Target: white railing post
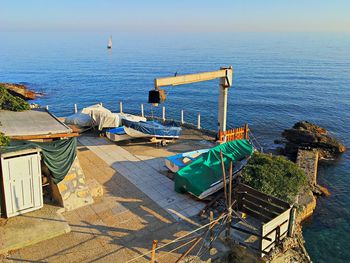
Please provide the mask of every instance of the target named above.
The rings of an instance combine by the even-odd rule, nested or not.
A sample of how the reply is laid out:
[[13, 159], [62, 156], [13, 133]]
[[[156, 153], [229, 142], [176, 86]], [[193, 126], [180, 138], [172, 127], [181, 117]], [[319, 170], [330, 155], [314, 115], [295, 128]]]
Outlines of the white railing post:
[[74, 113], [77, 113], [78, 111], [78, 109], [77, 104], [74, 104]]
[[144, 117], [144, 106], [145, 105], [141, 104], [141, 116]]
[[184, 124], [184, 110], [181, 110], [181, 124]]
[[198, 116], [197, 125], [197, 129], [201, 129], [201, 126], [200, 121], [201, 123], [200, 116], [200, 112], [198, 112]]
[[164, 122], [166, 118], [165, 113], [165, 106], [163, 106], [162, 117], [162, 118]]
[[49, 110], [49, 106], [47, 104], [46, 106], [46, 110], [48, 111]]
[[120, 113], [123, 113], [123, 104], [121, 100], [120, 103]]

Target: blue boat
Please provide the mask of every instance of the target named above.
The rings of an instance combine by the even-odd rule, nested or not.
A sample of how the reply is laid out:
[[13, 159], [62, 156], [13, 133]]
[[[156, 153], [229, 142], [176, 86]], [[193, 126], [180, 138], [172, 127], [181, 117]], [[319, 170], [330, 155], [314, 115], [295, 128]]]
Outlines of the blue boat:
[[191, 163], [198, 158], [204, 153], [208, 152], [210, 150], [208, 149], [201, 149], [199, 150], [178, 154], [165, 158], [165, 163], [168, 169], [174, 173], [175, 173], [184, 167]]
[[112, 141], [121, 141], [131, 139], [132, 137], [127, 134], [126, 135], [125, 129], [124, 131], [125, 126], [120, 126], [122, 127], [113, 128], [106, 131], [106, 137]]
[[180, 126], [173, 122], [168, 124], [162, 124], [156, 121], [145, 121], [135, 122], [128, 120], [124, 119], [122, 120], [124, 127], [125, 133], [132, 137], [136, 138], [145, 137], [152, 137], [168, 139], [179, 138], [182, 130]]

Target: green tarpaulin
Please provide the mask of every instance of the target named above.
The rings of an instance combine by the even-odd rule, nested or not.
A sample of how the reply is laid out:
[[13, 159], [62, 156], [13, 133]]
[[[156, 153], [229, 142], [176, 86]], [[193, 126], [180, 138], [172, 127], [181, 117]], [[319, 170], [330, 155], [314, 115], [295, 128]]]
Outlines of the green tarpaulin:
[[222, 173], [220, 153], [222, 151], [225, 168], [228, 169], [231, 161], [234, 163], [243, 159], [251, 155], [254, 150], [253, 146], [246, 140], [237, 140], [221, 144], [211, 149], [206, 153], [203, 154], [193, 162], [180, 170], [175, 175], [175, 190], [178, 192], [188, 192], [198, 197], [205, 191], [211, 187], [211, 185], [222, 179]]
[[70, 168], [73, 163], [76, 156], [77, 139], [75, 137], [67, 139], [48, 142], [42, 142], [20, 141], [11, 141], [10, 145], [5, 147], [0, 147], [0, 152], [9, 152], [22, 150], [32, 148], [39, 148], [42, 150], [44, 163], [45, 163], [53, 176], [53, 180], [56, 184], [63, 180], [67, 174]]

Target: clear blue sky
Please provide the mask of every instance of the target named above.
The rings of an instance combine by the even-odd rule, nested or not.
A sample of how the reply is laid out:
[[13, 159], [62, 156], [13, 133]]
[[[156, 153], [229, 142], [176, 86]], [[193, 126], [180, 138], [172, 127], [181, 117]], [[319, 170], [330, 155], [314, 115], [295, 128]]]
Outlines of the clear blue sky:
[[103, 32], [114, 31], [187, 31], [191, 32], [196, 31], [202, 32], [213, 31], [350, 31], [350, 0], [217, 0], [141, 0], [25, 0], [0, 0], [0, 31], [99, 31]]

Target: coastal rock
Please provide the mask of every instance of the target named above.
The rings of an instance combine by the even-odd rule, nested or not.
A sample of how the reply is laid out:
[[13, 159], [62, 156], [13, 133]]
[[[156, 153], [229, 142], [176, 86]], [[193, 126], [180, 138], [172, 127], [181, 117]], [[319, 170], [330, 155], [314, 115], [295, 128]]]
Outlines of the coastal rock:
[[300, 121], [295, 124], [291, 129], [287, 129], [281, 134], [287, 141], [285, 145], [285, 150], [286, 154], [295, 157], [297, 152], [299, 148], [308, 149], [317, 149], [319, 153], [319, 157], [322, 159], [334, 159], [340, 154], [346, 151], [346, 147], [340, 142], [329, 134], [327, 130], [315, 124], [305, 121]]
[[0, 86], [2, 86], [6, 88], [12, 95], [21, 97], [22, 99], [27, 100], [34, 100], [37, 96], [41, 96], [44, 94], [40, 93], [37, 93], [33, 91], [30, 90], [27, 86], [22, 84], [6, 83], [0, 83]]

